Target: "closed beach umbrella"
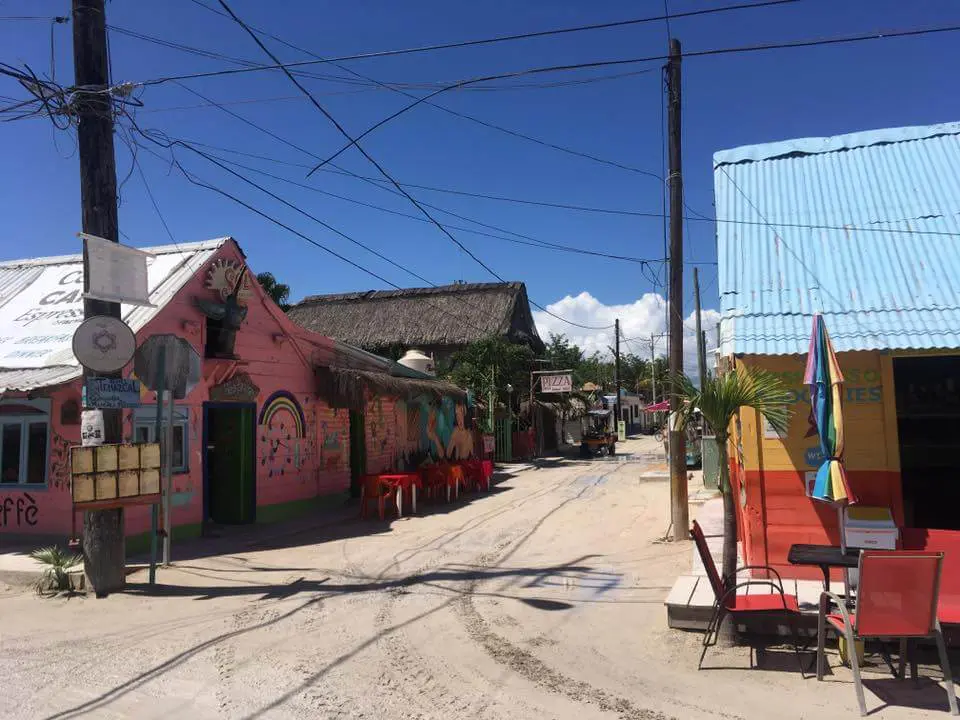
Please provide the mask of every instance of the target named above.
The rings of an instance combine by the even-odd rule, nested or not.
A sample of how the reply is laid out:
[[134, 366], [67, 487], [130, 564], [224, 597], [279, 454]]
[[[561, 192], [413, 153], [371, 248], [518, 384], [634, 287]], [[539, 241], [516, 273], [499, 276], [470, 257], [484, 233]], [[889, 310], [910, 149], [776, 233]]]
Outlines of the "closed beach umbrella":
[[[811, 421], [819, 436], [823, 461], [818, 469], [812, 495], [814, 499], [837, 505], [839, 515], [841, 548], [846, 552], [843, 506], [857, 501], [848, 484], [843, 462], [844, 440], [842, 402], [842, 388], [844, 380], [822, 316], [818, 314], [814, 316], [804, 381], [809, 386], [811, 403]], [[845, 585], [847, 579], [844, 571]]]

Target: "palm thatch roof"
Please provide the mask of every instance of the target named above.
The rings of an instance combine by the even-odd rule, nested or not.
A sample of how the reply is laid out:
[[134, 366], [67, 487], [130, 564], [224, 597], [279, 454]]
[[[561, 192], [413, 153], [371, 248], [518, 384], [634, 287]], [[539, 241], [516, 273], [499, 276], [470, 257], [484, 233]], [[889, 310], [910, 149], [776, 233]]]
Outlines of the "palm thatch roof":
[[398, 345], [410, 347], [461, 346], [491, 336], [499, 336], [528, 345], [539, 352], [544, 348], [533, 321], [525, 286], [522, 282], [477, 284], [459, 283], [445, 286], [385, 291], [381, 290], [342, 294], [309, 296], [288, 310], [288, 316], [304, 328], [368, 350], [376, 350]]
[[445, 395], [464, 403], [467, 399], [466, 392], [451, 384], [432, 380], [398, 377], [382, 372], [333, 367], [315, 367], [318, 393], [331, 407], [361, 410], [365, 408], [368, 397], [372, 395], [387, 395], [409, 401], [424, 396], [439, 403]]

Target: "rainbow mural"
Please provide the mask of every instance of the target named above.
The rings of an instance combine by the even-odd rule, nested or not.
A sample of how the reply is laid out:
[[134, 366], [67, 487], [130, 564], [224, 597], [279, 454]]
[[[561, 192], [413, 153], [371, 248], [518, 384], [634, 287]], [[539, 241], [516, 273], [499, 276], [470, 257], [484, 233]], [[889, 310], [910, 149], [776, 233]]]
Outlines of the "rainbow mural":
[[259, 425], [269, 427], [272, 419], [278, 412], [285, 410], [293, 417], [295, 431], [295, 437], [303, 439], [305, 435], [306, 423], [303, 411], [295, 397], [291, 392], [281, 390], [274, 393], [267, 399], [262, 408], [258, 421]]

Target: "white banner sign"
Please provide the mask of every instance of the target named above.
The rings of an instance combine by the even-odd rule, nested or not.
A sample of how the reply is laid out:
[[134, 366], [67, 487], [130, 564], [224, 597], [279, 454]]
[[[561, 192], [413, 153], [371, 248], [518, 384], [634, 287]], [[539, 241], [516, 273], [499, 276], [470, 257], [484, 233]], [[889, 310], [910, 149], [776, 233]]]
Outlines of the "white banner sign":
[[96, 236], [81, 233], [87, 249], [88, 263], [90, 279], [86, 297], [105, 301], [147, 306], [151, 305], [149, 298], [147, 260], [151, 255], [135, 248], [124, 246]]
[[569, 374], [560, 374], [558, 375], [545, 375], [541, 376], [541, 390], [545, 393], [563, 393], [572, 391], [572, 376]]
[[[0, 270], [0, 368], [37, 368], [49, 366], [77, 364], [71, 345], [74, 332], [84, 319], [83, 299], [84, 293], [82, 264], [79, 258], [74, 261], [13, 270], [17, 279], [5, 284], [6, 275]], [[156, 256], [149, 263], [149, 290], [154, 290], [190, 255], [186, 253], [170, 253]], [[133, 309], [129, 304], [122, 304], [122, 312], [124, 316]]]

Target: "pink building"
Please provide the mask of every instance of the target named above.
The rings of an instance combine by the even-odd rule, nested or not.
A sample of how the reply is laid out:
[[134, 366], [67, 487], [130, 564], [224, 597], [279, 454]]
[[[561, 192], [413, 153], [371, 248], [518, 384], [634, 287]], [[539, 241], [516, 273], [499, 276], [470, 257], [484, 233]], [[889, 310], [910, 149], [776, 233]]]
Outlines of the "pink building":
[[[223, 302], [245, 265], [245, 256], [232, 238], [148, 249], [154, 256], [148, 261], [151, 308], [123, 306], [123, 316], [141, 342], [155, 334], [176, 334], [190, 342], [202, 359], [202, 379], [175, 407], [172, 505], [175, 535], [198, 535], [212, 525], [275, 521], [327, 502], [343, 502], [361, 474], [419, 463], [425, 456], [440, 457], [456, 453], [467, 424], [464, 392], [392, 362], [306, 330], [291, 322], [258, 285], [252, 272], [245, 272], [237, 297], [246, 314], [234, 338], [200, 309], [201, 304]], [[71, 530], [69, 447], [80, 444], [81, 369], [71, 349], [72, 334], [82, 319], [83, 261], [79, 255], [0, 263], [0, 543], [27, 535], [65, 538]], [[147, 441], [155, 438], [155, 393], [141, 392], [142, 407], [124, 411], [124, 440]], [[149, 507], [129, 507], [124, 514], [129, 546], [144, 546], [150, 522]], [[132, 362], [123, 375], [133, 377]]]

